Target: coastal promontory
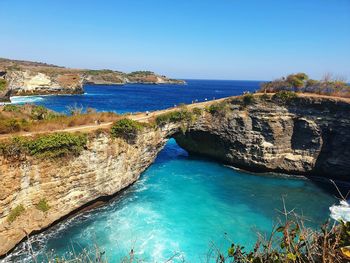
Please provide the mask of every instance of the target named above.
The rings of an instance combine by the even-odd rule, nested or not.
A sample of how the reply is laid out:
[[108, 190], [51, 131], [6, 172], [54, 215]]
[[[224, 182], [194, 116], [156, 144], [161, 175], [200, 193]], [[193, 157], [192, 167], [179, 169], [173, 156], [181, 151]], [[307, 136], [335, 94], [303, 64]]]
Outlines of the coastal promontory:
[[81, 94], [84, 92], [83, 87], [84, 84], [109, 85], [119, 85], [131, 83], [146, 84], [184, 84], [185, 81], [168, 78], [150, 71], [137, 71], [129, 73], [106, 69], [101, 70], [79, 69], [72, 69], [44, 63], [17, 60], [13, 60], [0, 58], [0, 101], [9, 101], [10, 96], [40, 95], [57, 94]]
[[[7, 105], [0, 108], [0, 112], [3, 116], [0, 145], [0, 255], [4, 255], [29, 234], [39, 232], [71, 214], [102, 198], [110, 197], [137, 181], [143, 171], [150, 166], [169, 138], [175, 138], [178, 144], [191, 154], [203, 155], [233, 166], [256, 172], [279, 172], [345, 180], [349, 180], [350, 136], [349, 99], [306, 94], [294, 95], [283, 93], [248, 95], [188, 105], [155, 112], [121, 116], [110, 113], [90, 113], [73, 116], [59, 116], [38, 106], [21, 106]], [[94, 124], [96, 119], [101, 120], [100, 124]]]

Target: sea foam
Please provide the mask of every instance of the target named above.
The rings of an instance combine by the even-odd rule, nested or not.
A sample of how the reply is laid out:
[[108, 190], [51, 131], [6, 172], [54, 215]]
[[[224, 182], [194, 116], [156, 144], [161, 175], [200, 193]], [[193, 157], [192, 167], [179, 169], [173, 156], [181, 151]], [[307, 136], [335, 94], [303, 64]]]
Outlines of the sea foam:
[[11, 102], [11, 103], [16, 104], [35, 103], [34, 102], [45, 100], [44, 99], [42, 96], [14, 96], [10, 98]]
[[343, 200], [341, 200], [339, 205], [334, 205], [329, 208], [331, 212], [331, 218], [332, 218], [337, 221], [339, 221], [350, 222], [350, 206], [348, 202]]

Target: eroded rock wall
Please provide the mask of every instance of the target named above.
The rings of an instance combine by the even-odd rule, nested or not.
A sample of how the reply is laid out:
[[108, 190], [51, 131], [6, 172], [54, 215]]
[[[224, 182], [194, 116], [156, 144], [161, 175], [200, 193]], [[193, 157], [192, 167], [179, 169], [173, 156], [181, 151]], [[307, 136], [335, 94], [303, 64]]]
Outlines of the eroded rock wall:
[[185, 81], [181, 80], [171, 79], [165, 76], [148, 71], [138, 71], [127, 74], [119, 71], [109, 70], [95, 70], [67, 68], [49, 64], [37, 62], [14, 60], [0, 58], [0, 78], [5, 78], [7, 82], [6, 89], [0, 89], [0, 101], [10, 101], [10, 96], [19, 95], [34, 95], [57, 94], [79, 94], [83, 93], [83, 84], [114, 85], [130, 83], [151, 84], [185, 84]]
[[[45, 228], [57, 220], [88, 203], [100, 197], [112, 195], [135, 182], [143, 171], [152, 163], [159, 152], [165, 144], [167, 136], [159, 130], [149, 129], [140, 134], [135, 142], [130, 144], [122, 139], [113, 139], [108, 135], [104, 133], [94, 136], [89, 140], [88, 147], [79, 156], [52, 160], [35, 159], [28, 157], [24, 157], [17, 161], [0, 158], [0, 255], [4, 254], [11, 249], [23, 239], [25, 235]], [[11, 223], [8, 219], [10, 212], [21, 204], [26, 210]], [[45, 213], [35, 207], [41, 199], [46, 199], [50, 209]]]
[[83, 93], [83, 80], [80, 74], [74, 73], [50, 73], [34, 71], [26, 70], [19, 71], [8, 71], [6, 75], [6, 79], [8, 83], [8, 88], [12, 96], [15, 95], [24, 95], [47, 94], [76, 94]]
[[336, 99], [328, 98], [309, 98], [305, 97], [295, 99], [286, 103], [279, 103], [269, 100], [256, 99], [255, 103], [244, 105], [240, 100], [233, 100], [225, 112], [211, 114], [205, 113], [189, 128], [185, 134], [178, 133], [175, 137], [180, 146], [192, 153], [205, 155], [223, 162], [252, 171], [270, 171], [311, 175], [318, 175], [350, 180], [350, 104]]
[[[253, 171], [271, 171], [295, 174], [315, 175], [338, 178], [349, 181], [350, 175], [350, 103], [338, 99], [302, 97], [294, 99], [287, 103], [277, 103], [270, 99], [256, 98], [255, 102], [245, 105], [240, 98], [229, 99], [225, 110], [212, 113], [203, 109], [201, 114], [188, 123], [180, 122], [145, 129], [139, 133], [134, 143], [128, 143], [122, 139], [112, 139], [107, 133], [91, 134], [87, 148], [81, 152], [79, 156], [52, 160], [46, 160], [24, 156], [16, 160], [8, 160], [0, 155], [0, 256], [11, 249], [28, 234], [42, 229], [99, 197], [112, 195], [136, 181], [140, 175], [152, 162], [170, 137], [174, 137], [180, 146], [192, 153], [205, 155], [220, 161]], [[11, 223], [7, 220], [10, 212], [21, 204], [26, 210]], [[35, 207], [41, 199], [46, 199], [50, 209], [45, 213]]]

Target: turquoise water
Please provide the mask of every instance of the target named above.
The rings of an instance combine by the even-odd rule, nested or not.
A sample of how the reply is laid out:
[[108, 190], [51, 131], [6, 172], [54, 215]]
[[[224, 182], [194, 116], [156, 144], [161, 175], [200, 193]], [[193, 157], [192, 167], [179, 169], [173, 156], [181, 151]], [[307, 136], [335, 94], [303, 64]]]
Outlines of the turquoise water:
[[[280, 214], [277, 210], [282, 210], [282, 197], [288, 209], [292, 209], [310, 219], [308, 224], [316, 227], [329, 217], [329, 207], [337, 202], [333, 195], [323, 190], [331, 187], [293, 176], [262, 174], [258, 175], [237, 170], [209, 160], [189, 155], [177, 145], [174, 140], [170, 140], [153, 165], [142, 175], [140, 180], [106, 205], [62, 222], [47, 231], [32, 237], [34, 251], [43, 259], [44, 255], [53, 253], [62, 256], [66, 255], [73, 248], [77, 252], [96, 243], [102, 249], [110, 262], [117, 262], [133, 248], [137, 256], [147, 262], [161, 262], [178, 252], [177, 262], [182, 256], [188, 262], [206, 262], [207, 253], [214, 246], [225, 251], [233, 241], [249, 247], [254, 245], [257, 232], [268, 233]], [[256, 90], [259, 82], [226, 81], [189, 81], [187, 86], [170, 85], [166, 86], [151, 85], [101, 86], [87, 86], [85, 95], [63, 96], [39, 96], [15, 99], [17, 103], [32, 102], [47, 106], [58, 111], [65, 111], [66, 106], [76, 103], [86, 107], [118, 112], [150, 110], [165, 108], [181, 102], [202, 101], [206, 99], [216, 98], [239, 94], [246, 90]], [[4, 262], [30, 261], [23, 242]]]
[[57, 255], [64, 255], [74, 247], [75, 252], [97, 243], [111, 262], [117, 262], [133, 248], [137, 256], [148, 262], [162, 262], [177, 252], [189, 262], [205, 262], [207, 253], [213, 245], [225, 251], [233, 240], [248, 247], [254, 246], [257, 232], [268, 233], [280, 214], [277, 210], [282, 210], [282, 196], [288, 209], [293, 209], [311, 220], [308, 224], [315, 225], [321, 224], [329, 215], [328, 207], [336, 202], [332, 196], [306, 179], [278, 175], [257, 175], [232, 169], [221, 164], [194, 157], [189, 157], [186, 152], [177, 146], [174, 140], [170, 140], [153, 165], [142, 175], [141, 179], [108, 204], [57, 225], [52, 229], [34, 237], [34, 246], [41, 255], [51, 253], [53, 249]]

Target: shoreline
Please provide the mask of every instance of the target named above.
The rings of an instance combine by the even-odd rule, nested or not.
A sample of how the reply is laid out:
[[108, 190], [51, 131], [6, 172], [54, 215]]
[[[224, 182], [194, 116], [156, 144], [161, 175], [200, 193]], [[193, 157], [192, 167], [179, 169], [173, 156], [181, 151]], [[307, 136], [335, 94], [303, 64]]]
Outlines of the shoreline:
[[[83, 90], [84, 91], [75, 93], [73, 92], [69, 92], [65, 93], [63, 92], [59, 92], [55, 93], [55, 92], [51, 93], [47, 92], [43, 93], [23, 93], [15, 94], [14, 96], [10, 96], [10, 101], [12, 97], [13, 98], [30, 97], [34, 97], [59, 96], [66, 96], [83, 95], [87, 94], [84, 89], [85, 84], [86, 85], [93, 86], [123, 86], [139, 84], [140, 85], [160, 85], [158, 86], [167, 85], [187, 85], [187, 82], [184, 81], [184, 83], [174, 83], [176, 82], [170, 83], [141, 83], [137, 82], [119, 83], [108, 83], [104, 84], [100, 83], [99, 84], [93, 83], [85, 83], [83, 86]], [[13, 102], [3, 101], [5, 102], [0, 102], [1, 103], [11, 103]]]

